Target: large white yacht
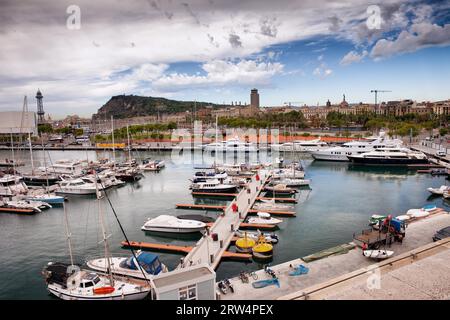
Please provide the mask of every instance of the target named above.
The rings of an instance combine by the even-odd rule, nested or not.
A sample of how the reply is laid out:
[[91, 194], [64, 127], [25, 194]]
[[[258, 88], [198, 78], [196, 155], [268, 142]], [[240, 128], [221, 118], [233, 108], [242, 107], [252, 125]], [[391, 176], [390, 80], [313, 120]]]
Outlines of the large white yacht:
[[401, 147], [397, 148], [378, 148], [372, 151], [361, 154], [348, 156], [351, 161], [356, 164], [373, 165], [393, 165], [397, 166], [413, 164], [425, 164], [429, 163], [427, 156], [423, 152], [413, 151], [407, 148]]
[[284, 151], [289, 152], [287, 151], [304, 152], [310, 152], [322, 150], [327, 147], [328, 147], [328, 144], [320, 139], [308, 140], [297, 140], [292, 142], [288, 142], [281, 144], [272, 144], [271, 146], [271, 150], [274, 151]]
[[380, 132], [379, 137], [366, 138], [365, 141], [353, 141], [342, 144], [344, 145], [333, 147], [327, 148], [317, 151], [311, 153], [312, 157], [317, 160], [336, 161], [349, 161], [348, 156], [352, 156], [360, 154], [365, 153], [382, 148], [395, 148], [399, 147], [404, 143], [398, 139], [390, 139], [385, 136], [385, 132]]
[[257, 152], [258, 150], [257, 146], [253, 143], [249, 142], [244, 142], [240, 141], [238, 137], [233, 137], [235, 138], [227, 139], [226, 141], [211, 143], [204, 146], [204, 151], [213, 152]]

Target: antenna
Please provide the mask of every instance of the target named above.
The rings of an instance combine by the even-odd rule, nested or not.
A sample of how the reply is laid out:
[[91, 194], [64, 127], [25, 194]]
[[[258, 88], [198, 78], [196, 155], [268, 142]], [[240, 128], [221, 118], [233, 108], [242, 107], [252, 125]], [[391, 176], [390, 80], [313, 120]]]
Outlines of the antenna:
[[375, 108], [377, 112], [378, 110], [377, 100], [378, 92], [393, 92], [389, 90], [384, 90], [374, 89], [370, 91], [372, 92], [370, 93], [375, 93]]

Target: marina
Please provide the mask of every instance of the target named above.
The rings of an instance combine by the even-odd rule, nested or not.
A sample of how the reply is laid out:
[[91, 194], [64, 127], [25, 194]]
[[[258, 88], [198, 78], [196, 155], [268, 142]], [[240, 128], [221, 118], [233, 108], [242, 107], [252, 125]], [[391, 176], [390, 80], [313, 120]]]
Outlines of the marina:
[[[446, 208], [446, 201], [441, 198], [428, 198], [426, 188], [444, 183], [446, 177], [417, 174], [415, 169], [395, 168], [379, 168], [355, 167], [351, 163], [317, 162], [307, 156], [302, 156], [306, 176], [312, 180], [311, 189], [299, 189], [294, 197], [269, 197], [257, 191], [262, 191], [266, 177], [262, 171], [258, 181], [252, 176], [250, 194], [243, 189], [239, 194], [215, 194], [211, 197], [194, 195], [189, 192], [189, 179], [195, 171], [194, 166], [176, 164], [163, 154], [148, 153], [147, 157], [165, 159], [166, 168], [157, 173], [149, 172], [140, 180], [120, 188], [107, 191], [130, 239], [131, 247], [152, 252], [160, 252], [160, 259], [170, 271], [206, 258], [217, 271], [217, 280], [232, 278], [244, 270], [248, 271], [261, 269], [266, 262], [261, 263], [253, 261], [252, 254], [235, 252], [234, 245], [238, 238], [229, 226], [234, 223], [234, 229], [266, 230], [277, 234], [280, 240], [276, 246], [269, 264], [276, 266], [349, 241], [354, 233], [367, 227], [367, 221], [374, 212], [369, 203], [380, 212], [395, 212], [399, 215], [413, 207], [421, 207], [427, 203]], [[74, 237], [74, 255], [81, 264], [97, 254], [99, 248], [90, 222], [95, 220], [95, 201], [89, 196], [69, 196], [66, 204]], [[177, 215], [181, 207], [183, 212], [203, 215], [223, 224], [208, 223], [210, 235], [217, 232], [217, 240], [199, 235], [168, 235], [141, 232], [140, 228], [147, 218], [165, 214]], [[57, 206], [36, 215], [22, 217], [31, 221], [19, 219], [21, 215], [0, 215], [1, 225], [5, 232], [18, 223], [24, 228], [42, 228], [48, 231], [43, 239], [51, 244], [51, 252], [65, 252], [64, 244], [60, 240], [63, 235], [60, 227], [62, 222], [61, 207]], [[244, 219], [244, 215], [253, 216], [260, 211], [251, 208], [253, 203], [265, 204], [261, 200], [292, 206], [293, 210], [277, 212], [273, 210], [270, 215], [284, 214], [290, 223], [283, 221], [279, 226], [263, 224], [249, 224]], [[12, 291], [19, 298], [34, 297], [45, 298], [49, 297], [38, 276], [32, 290], [19, 291], [10, 290], [0, 291], [2, 297], [10, 297]], [[108, 224], [112, 229], [110, 242], [113, 255], [124, 256], [126, 244], [111, 220]], [[54, 254], [42, 252], [28, 267], [30, 275], [39, 273], [45, 259]], [[23, 241], [40, 243], [42, 236], [38, 233], [23, 231]], [[385, 205], [380, 206], [377, 200], [378, 193], [364, 193], [365, 188], [378, 188], [386, 198]], [[77, 158], [77, 153], [63, 152], [59, 155], [56, 151], [51, 154], [54, 159]], [[364, 197], [366, 205], [354, 203], [349, 207], [342, 196], [355, 198]], [[90, 151], [85, 155], [90, 159], [111, 157], [111, 153], [96, 153]], [[1, 253], [8, 257], [7, 248], [19, 245], [20, 241], [11, 243], [6, 247], [1, 246]], [[350, 179], [352, 187], [344, 189], [339, 187], [340, 182]], [[396, 200], [399, 191], [408, 200], [399, 205]], [[237, 203], [241, 216], [233, 210], [233, 203]], [[117, 159], [126, 159], [127, 154], [117, 153]], [[35, 152], [36, 162], [42, 161], [42, 155]], [[5, 288], [17, 287], [20, 283], [9, 283]], [[291, 243], [298, 243], [295, 250], [291, 249]], [[225, 221], [221, 215], [228, 211]], [[330, 174], [335, 182], [330, 185]], [[357, 188], [358, 184], [364, 184], [364, 188]], [[416, 184], [423, 185], [421, 192]], [[284, 156], [289, 161], [290, 154]], [[177, 203], [169, 199], [177, 199]], [[164, 193], [165, 197], [157, 196]], [[150, 197], [151, 203], [146, 201]]]

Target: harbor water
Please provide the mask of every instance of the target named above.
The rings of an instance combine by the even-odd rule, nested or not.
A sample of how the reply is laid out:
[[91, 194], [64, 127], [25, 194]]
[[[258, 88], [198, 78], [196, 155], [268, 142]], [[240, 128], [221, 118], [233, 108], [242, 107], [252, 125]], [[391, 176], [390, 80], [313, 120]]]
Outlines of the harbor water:
[[[281, 240], [274, 246], [274, 257], [271, 265], [298, 258], [330, 247], [351, 241], [353, 234], [367, 227], [369, 217], [373, 214], [388, 214], [399, 215], [411, 208], [419, 208], [426, 204], [433, 203], [440, 207], [446, 207], [446, 203], [440, 197], [429, 197], [427, 187], [438, 187], [447, 181], [442, 177], [434, 177], [407, 169], [354, 166], [348, 163], [316, 162], [306, 155], [301, 157], [306, 171], [306, 177], [311, 180], [311, 189], [303, 189], [297, 195], [299, 202], [295, 207], [297, 216], [293, 218], [280, 218], [285, 220], [276, 232]], [[0, 299], [53, 299], [47, 291], [41, 270], [50, 261], [69, 261], [67, 238], [64, 227], [63, 207], [55, 207], [32, 216], [0, 213]], [[201, 235], [187, 236], [146, 234], [140, 229], [147, 219], [162, 214], [177, 215], [200, 212], [175, 209], [177, 203], [227, 204], [225, 200], [193, 198], [188, 188], [193, 174], [196, 170], [192, 164], [171, 161], [170, 153], [141, 152], [134, 157], [166, 160], [166, 167], [158, 173], [149, 172], [139, 181], [107, 192], [130, 241], [138, 241], [190, 245], [194, 245]], [[106, 212], [110, 247], [114, 255], [127, 256], [131, 253], [119, 245], [124, 239], [106, 201], [97, 202], [93, 196], [71, 196], [66, 204], [72, 237], [72, 243], [75, 260], [80, 263], [103, 254], [99, 221], [99, 207]], [[234, 276], [240, 272], [260, 269], [261, 265], [254, 262], [250, 263], [223, 261], [217, 270], [217, 279]], [[110, 152], [80, 151], [53, 151], [46, 154], [47, 160], [74, 159], [111, 157]], [[182, 255], [159, 253], [161, 261], [171, 269], [176, 267]], [[43, 152], [34, 152], [35, 165], [43, 165]], [[26, 167], [20, 167], [19, 171], [29, 168], [28, 153], [24, 152], [20, 160], [27, 162]], [[10, 152], [2, 151], [0, 157], [11, 158]], [[118, 152], [116, 157], [124, 159], [128, 153]], [[215, 217], [218, 212], [210, 211], [208, 215]], [[287, 161], [294, 155], [288, 154], [284, 156]]]

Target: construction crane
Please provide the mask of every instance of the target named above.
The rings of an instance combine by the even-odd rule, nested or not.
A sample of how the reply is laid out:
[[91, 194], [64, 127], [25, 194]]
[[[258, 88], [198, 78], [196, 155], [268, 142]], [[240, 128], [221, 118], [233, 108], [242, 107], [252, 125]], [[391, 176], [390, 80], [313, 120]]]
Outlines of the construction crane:
[[383, 90], [375, 89], [370, 91], [372, 92], [370, 93], [375, 93], [375, 109], [378, 110], [377, 100], [378, 92], [393, 92], [389, 90]]

